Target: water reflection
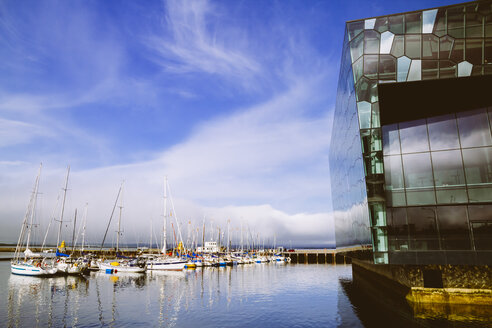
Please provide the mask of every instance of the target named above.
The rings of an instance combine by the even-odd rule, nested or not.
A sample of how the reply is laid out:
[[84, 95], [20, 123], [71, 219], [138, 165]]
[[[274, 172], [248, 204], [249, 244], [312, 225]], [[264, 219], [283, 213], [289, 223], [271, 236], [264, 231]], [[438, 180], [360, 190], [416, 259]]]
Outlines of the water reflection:
[[452, 308], [447, 310], [437, 309], [435, 315], [429, 320], [429, 310], [412, 309], [404, 302], [399, 303], [390, 297], [384, 296], [380, 290], [374, 289], [365, 292], [357, 282], [352, 283], [351, 265], [293, 265], [258, 264], [221, 268], [207, 268], [178, 272], [149, 272], [145, 274], [130, 274], [126, 273], [108, 274], [101, 272], [92, 273], [88, 278], [70, 277], [38, 278], [10, 275], [7, 265], [0, 265], [0, 291], [6, 288], [8, 297], [5, 306], [0, 302], [0, 315], [6, 318], [5, 327], [50, 327], [69, 326], [76, 327], [103, 326], [188, 327], [192, 326], [209, 327], [287, 326], [306, 327], [334, 326], [347, 327], [380, 326], [390, 324], [407, 326], [415, 324], [454, 323], [452, 313], [464, 313]]

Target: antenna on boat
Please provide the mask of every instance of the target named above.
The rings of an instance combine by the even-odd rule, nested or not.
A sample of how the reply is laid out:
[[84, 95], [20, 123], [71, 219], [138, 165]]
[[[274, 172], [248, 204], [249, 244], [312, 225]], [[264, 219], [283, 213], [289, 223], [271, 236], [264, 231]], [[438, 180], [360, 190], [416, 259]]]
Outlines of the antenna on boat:
[[100, 252], [102, 252], [102, 251], [109, 227], [113, 217], [121, 191], [123, 186], [123, 181], [120, 186], [115, 202], [112, 210], [111, 214], [106, 231], [105, 232], [102, 243], [101, 242]]

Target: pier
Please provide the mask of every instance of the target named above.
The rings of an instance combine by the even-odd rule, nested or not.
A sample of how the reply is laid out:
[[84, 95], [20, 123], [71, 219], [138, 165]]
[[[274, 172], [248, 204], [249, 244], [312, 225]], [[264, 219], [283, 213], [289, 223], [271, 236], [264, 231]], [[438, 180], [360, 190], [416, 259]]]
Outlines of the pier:
[[296, 249], [283, 252], [283, 255], [291, 259], [291, 263], [304, 264], [349, 264], [352, 262], [352, 258], [365, 259], [371, 259], [372, 255], [371, 251], [373, 247], [365, 245], [361, 246], [333, 249]]

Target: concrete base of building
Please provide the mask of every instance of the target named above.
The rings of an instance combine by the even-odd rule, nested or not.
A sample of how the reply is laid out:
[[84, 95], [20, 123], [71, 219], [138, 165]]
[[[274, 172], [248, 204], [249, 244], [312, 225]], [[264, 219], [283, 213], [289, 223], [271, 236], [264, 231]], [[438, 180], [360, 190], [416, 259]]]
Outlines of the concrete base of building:
[[488, 321], [492, 316], [492, 288], [463, 288], [455, 286], [492, 286], [492, 270], [489, 266], [477, 267], [458, 266], [453, 268], [446, 266], [448, 271], [441, 272], [443, 280], [436, 282], [443, 284], [442, 288], [427, 287], [423, 284], [436, 283], [427, 277], [425, 282], [423, 275], [431, 269], [431, 278], [436, 278], [436, 271], [444, 269], [439, 266], [417, 265], [406, 265], [374, 264], [370, 262], [353, 259], [352, 263], [353, 275], [353, 280], [360, 288], [364, 288], [369, 294], [373, 294], [378, 298], [391, 298], [394, 304], [400, 303], [399, 308], [409, 307], [414, 317], [424, 319], [432, 318], [454, 320], [469, 320]]

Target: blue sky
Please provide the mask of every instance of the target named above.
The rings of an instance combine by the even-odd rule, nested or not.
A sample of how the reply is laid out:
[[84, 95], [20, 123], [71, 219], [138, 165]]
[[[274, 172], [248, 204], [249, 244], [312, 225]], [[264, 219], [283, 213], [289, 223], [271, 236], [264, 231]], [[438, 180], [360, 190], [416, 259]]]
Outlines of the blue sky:
[[458, 1], [101, 1], [1, 1], [0, 6], [0, 221], [7, 228], [0, 232], [0, 241], [12, 241], [16, 238], [39, 162], [43, 162], [39, 221], [46, 223], [56, 207], [56, 198], [62, 185], [66, 166], [72, 165], [68, 209], [80, 208], [88, 202], [93, 239], [97, 240], [108, 217], [120, 182], [125, 179], [125, 220], [128, 242], [147, 233], [150, 221], [157, 226], [161, 219], [163, 176], [168, 176], [182, 221], [202, 222], [203, 217], [222, 225], [229, 218], [236, 227], [241, 221], [255, 231], [263, 231], [269, 239], [275, 230], [281, 241], [327, 244], [333, 240], [328, 160], [329, 142], [345, 21], [450, 4]]

